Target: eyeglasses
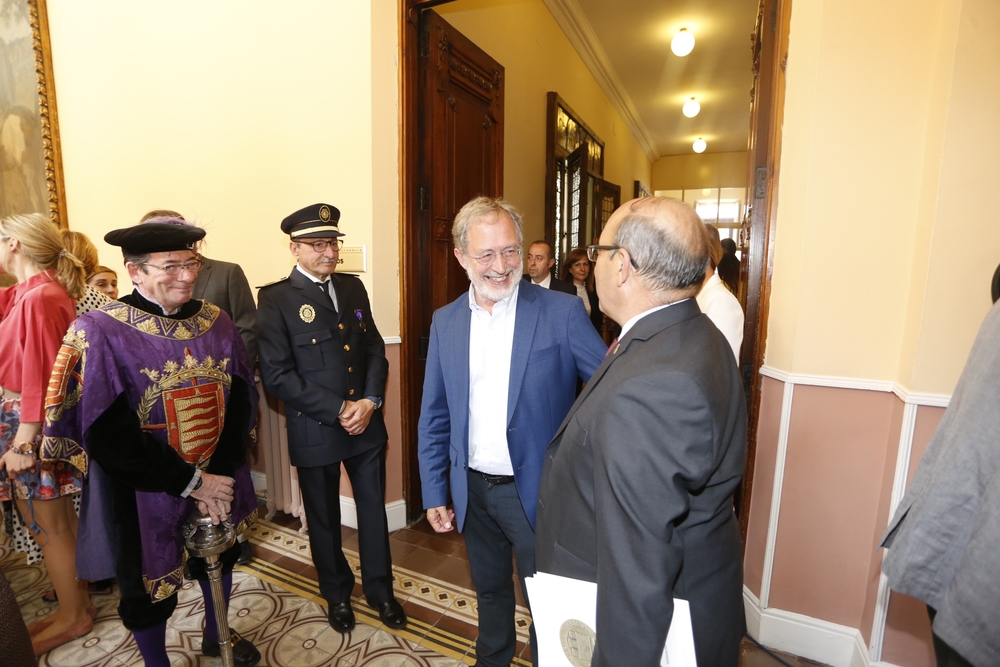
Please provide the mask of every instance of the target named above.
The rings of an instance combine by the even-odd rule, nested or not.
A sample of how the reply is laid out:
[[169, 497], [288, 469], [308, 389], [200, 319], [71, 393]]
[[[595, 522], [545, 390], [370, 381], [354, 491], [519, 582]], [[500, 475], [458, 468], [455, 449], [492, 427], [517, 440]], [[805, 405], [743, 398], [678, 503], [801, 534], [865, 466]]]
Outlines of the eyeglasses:
[[[586, 249], [588, 259], [592, 262], [596, 262], [601, 250], [608, 250], [612, 251], [622, 249], [626, 249], [621, 246], [615, 245], [589, 245]], [[631, 266], [638, 270], [638, 266], [635, 260], [630, 253], [629, 258]]]
[[158, 269], [169, 275], [175, 275], [182, 271], [188, 271], [194, 273], [198, 272], [204, 266], [204, 262], [200, 260], [196, 260], [183, 263], [168, 264], [161, 266], [146, 262], [142, 262], [143, 266], [150, 266]]
[[589, 245], [586, 249], [588, 259], [592, 262], [597, 262], [600, 250], [609, 250], [611, 251], [621, 249], [621, 246], [615, 245]]
[[492, 250], [487, 250], [470, 257], [476, 260], [483, 265], [491, 265], [499, 253], [505, 262], [509, 262], [522, 256], [522, 248], [515, 246], [509, 246], [498, 253]]
[[343, 247], [343, 239], [336, 239], [332, 241], [321, 240], [315, 241], [294, 241], [297, 243], [311, 246], [317, 253], [323, 253], [330, 247], [338, 251]]

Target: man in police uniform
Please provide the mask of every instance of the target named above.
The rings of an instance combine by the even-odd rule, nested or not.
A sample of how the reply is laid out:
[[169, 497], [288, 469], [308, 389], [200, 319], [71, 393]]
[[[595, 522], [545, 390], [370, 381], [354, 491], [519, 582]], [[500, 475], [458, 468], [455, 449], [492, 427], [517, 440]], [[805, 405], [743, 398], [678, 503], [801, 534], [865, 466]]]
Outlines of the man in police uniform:
[[355, 577], [341, 549], [340, 464], [344, 463], [356, 500], [363, 593], [385, 624], [393, 629], [406, 626], [406, 614], [393, 596], [391, 562], [386, 514], [384, 510], [386, 429], [381, 411], [388, 369], [383, 340], [373, 321], [367, 292], [357, 276], [335, 273], [340, 248], [339, 209], [326, 204], [313, 204], [290, 215], [281, 222], [281, 230], [290, 235], [290, 250], [298, 262], [287, 278], [261, 288], [258, 295], [258, 340], [261, 373], [267, 392], [285, 402], [290, 460], [298, 469], [314, 562], [319, 574], [320, 589], [329, 604], [329, 624], [340, 633], [350, 632], [356, 622], [349, 602]]

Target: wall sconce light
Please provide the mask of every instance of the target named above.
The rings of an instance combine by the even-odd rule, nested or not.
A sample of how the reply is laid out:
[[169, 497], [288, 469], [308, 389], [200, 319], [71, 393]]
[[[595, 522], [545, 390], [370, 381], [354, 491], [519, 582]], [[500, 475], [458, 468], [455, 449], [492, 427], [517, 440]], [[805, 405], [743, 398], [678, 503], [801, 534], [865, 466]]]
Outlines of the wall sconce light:
[[671, 50], [676, 56], [681, 57], [687, 56], [693, 50], [695, 43], [695, 37], [685, 28], [681, 28], [676, 35], [672, 38], [671, 45]]
[[685, 102], [682, 108], [682, 112], [685, 117], [692, 118], [698, 115], [700, 111], [700, 103], [692, 96], [691, 99]]
[[692, 148], [695, 153], [702, 153], [707, 149], [707, 144], [702, 138], [698, 138], [697, 140], [693, 142]]

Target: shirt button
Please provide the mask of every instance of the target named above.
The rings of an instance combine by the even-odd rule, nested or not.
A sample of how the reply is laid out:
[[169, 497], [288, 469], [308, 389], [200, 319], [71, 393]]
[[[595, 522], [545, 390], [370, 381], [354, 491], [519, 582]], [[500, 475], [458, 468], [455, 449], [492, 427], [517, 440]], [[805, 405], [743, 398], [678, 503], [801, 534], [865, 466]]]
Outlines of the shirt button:
[[344, 324], [342, 323], [341, 322], [338, 326], [339, 329], [342, 330], [344, 329]]
[[349, 390], [349, 395], [353, 395], [355, 394], [355, 390], [354, 389], [350, 389], [352, 390]]
[[344, 347], [345, 351], [350, 351], [350, 349], [351, 349], [349, 344], [345, 344]]

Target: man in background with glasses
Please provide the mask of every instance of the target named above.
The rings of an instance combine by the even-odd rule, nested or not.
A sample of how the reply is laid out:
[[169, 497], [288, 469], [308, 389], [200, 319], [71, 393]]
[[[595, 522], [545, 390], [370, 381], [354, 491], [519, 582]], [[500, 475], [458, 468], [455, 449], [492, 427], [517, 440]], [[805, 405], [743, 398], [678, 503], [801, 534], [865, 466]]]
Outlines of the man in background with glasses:
[[694, 300], [708, 267], [709, 251], [702, 221], [688, 204], [669, 198], [653, 197], [628, 201], [611, 216], [597, 244], [588, 247], [602, 310], [623, 328], [620, 337], [579, 397], [548, 448], [538, 503], [537, 567], [543, 572], [597, 583], [596, 642], [591, 664], [596, 667], [626, 664], [640, 666], [659, 665], [673, 613], [673, 598], [689, 601], [697, 663], [703, 667], [736, 667], [744, 628], [741, 543], [732, 497], [742, 478], [745, 460], [746, 412], [740, 375], [729, 343]]
[[[522, 226], [520, 213], [504, 200], [479, 197], [464, 205], [453, 223], [454, 254], [472, 282], [468, 293], [435, 312], [431, 329], [420, 419], [418, 451], [424, 505], [430, 525], [438, 532], [463, 531], [478, 602], [479, 633], [476, 650], [478, 667], [508, 667], [516, 649], [515, 602], [512, 556], [524, 591], [524, 577], [534, 574], [534, 533], [536, 501], [545, 448], [575, 399], [577, 380], [588, 380], [603, 358], [606, 348], [590, 323], [580, 298], [522, 282]], [[532, 656], [537, 655], [531, 630]], [[448, 509], [449, 487], [453, 509]]]
[[387, 627], [399, 629], [408, 623], [403, 608], [394, 598], [387, 521], [384, 503], [387, 432], [382, 413], [388, 367], [383, 340], [373, 320], [368, 295], [362, 282], [352, 274], [335, 274], [343, 234], [339, 229], [340, 210], [328, 204], [313, 204], [290, 215], [281, 222], [281, 230], [290, 236], [290, 251], [298, 262], [286, 279], [262, 287], [258, 294], [258, 340], [261, 374], [268, 393], [285, 402], [290, 462], [297, 467], [313, 557], [322, 593], [329, 605], [329, 623], [342, 634], [353, 630], [355, 619], [350, 600], [355, 578], [341, 546], [340, 481], [341, 463], [347, 471], [356, 504], [363, 593]]

